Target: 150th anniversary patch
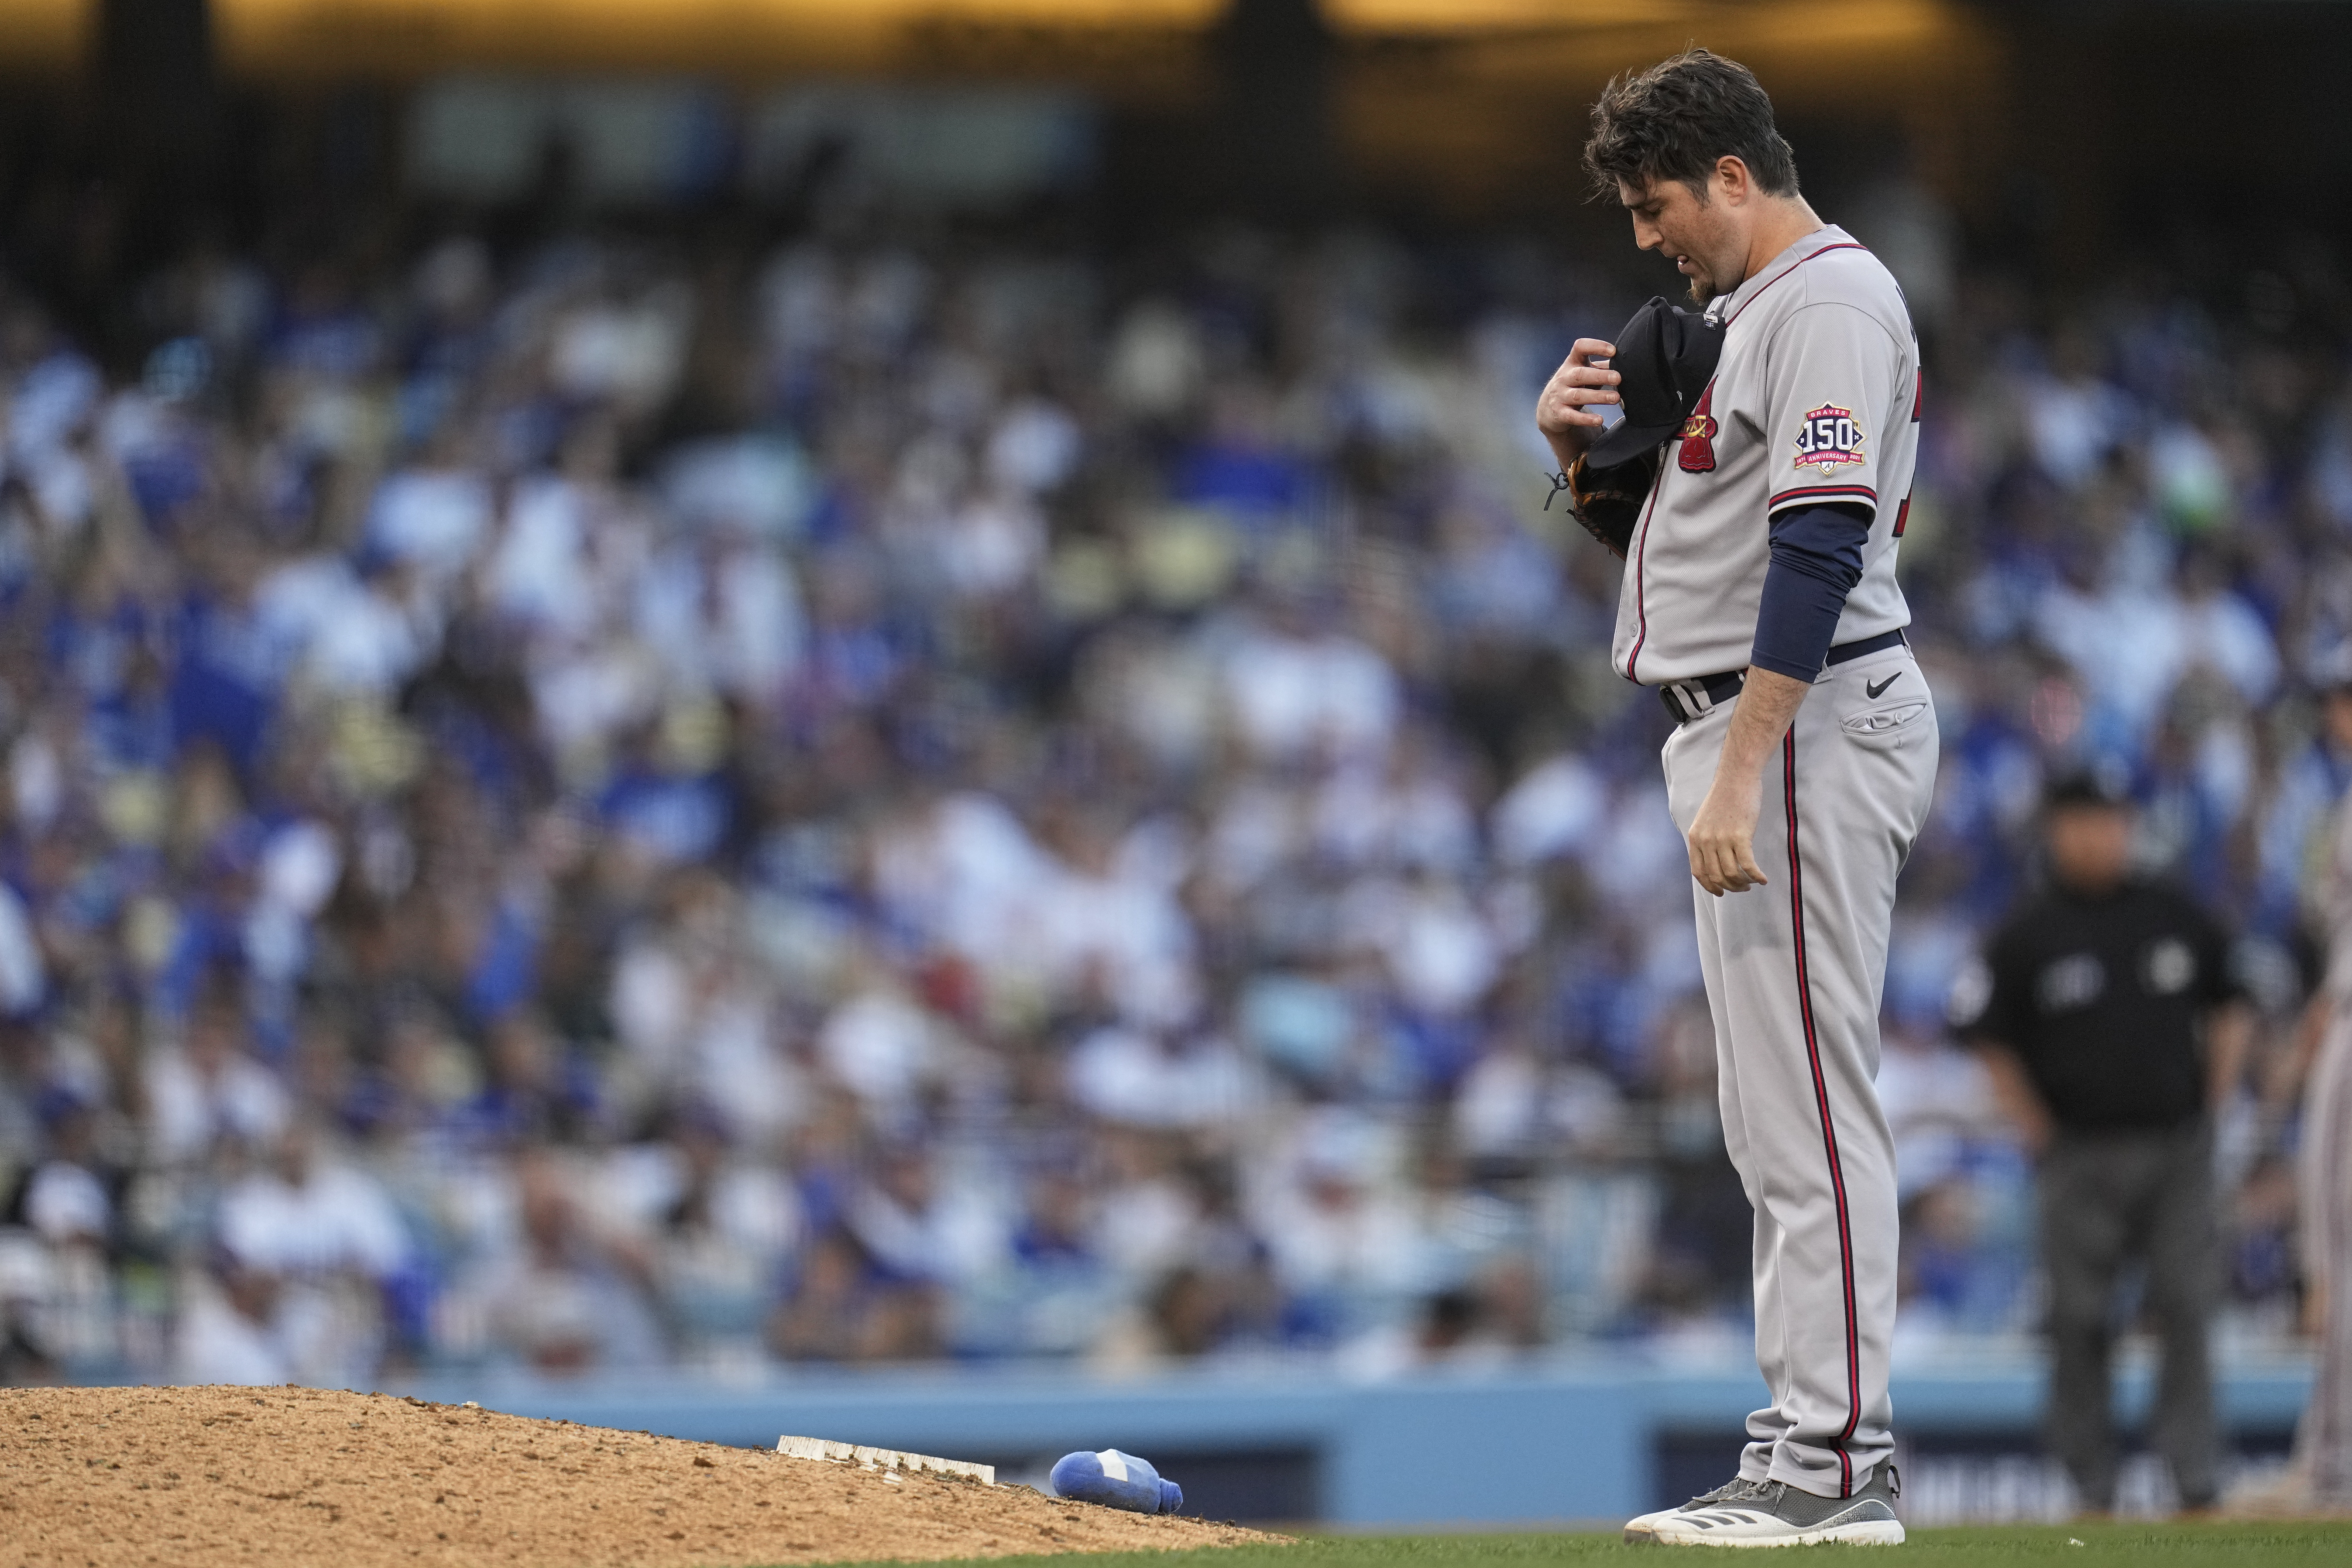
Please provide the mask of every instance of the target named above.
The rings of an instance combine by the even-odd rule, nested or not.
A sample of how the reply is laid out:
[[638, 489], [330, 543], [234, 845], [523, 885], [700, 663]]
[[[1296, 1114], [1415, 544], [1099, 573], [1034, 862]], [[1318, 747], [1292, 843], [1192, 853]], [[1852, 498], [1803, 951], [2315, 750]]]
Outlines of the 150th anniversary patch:
[[1802, 417], [1795, 440], [1797, 454], [1793, 466], [1801, 470], [1811, 466], [1825, 476], [1840, 468], [1863, 464], [1865, 435], [1849, 408], [1826, 405], [1811, 411]]

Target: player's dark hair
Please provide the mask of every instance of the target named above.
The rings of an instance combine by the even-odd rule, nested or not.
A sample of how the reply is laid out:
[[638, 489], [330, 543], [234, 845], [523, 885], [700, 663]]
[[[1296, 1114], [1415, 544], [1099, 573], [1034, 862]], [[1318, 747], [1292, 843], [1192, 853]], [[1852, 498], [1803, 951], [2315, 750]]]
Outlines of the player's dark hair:
[[1744, 65], [1695, 47], [1637, 73], [1620, 74], [1604, 89], [1591, 110], [1591, 135], [1584, 146], [1583, 162], [1599, 195], [1614, 196], [1619, 180], [1641, 189], [1664, 179], [1683, 182], [1703, 201], [1717, 162], [1725, 155], [1738, 157], [1759, 189], [1771, 195], [1794, 196], [1799, 187], [1792, 151], [1777, 129], [1770, 100], [1754, 75]]

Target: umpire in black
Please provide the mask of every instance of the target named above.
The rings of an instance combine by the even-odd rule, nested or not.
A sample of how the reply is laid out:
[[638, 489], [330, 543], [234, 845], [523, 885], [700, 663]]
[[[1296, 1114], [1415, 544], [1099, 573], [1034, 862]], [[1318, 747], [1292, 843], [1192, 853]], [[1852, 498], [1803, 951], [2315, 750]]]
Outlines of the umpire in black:
[[2211, 1113], [2236, 1083], [2253, 1017], [2231, 973], [2226, 932], [2182, 890], [2132, 872], [2133, 812], [2119, 789], [2088, 772], [2061, 779], [2046, 797], [2043, 828], [2049, 885], [2014, 911], [1989, 946], [1984, 968], [1954, 996], [1955, 1022], [1989, 1067], [2000, 1101], [2037, 1158], [2041, 1252], [2048, 1283], [2053, 1370], [2045, 1426], [2088, 1512], [2113, 1509], [2118, 1461], [2110, 1384], [2110, 1349], [2120, 1321], [2119, 1276], [2134, 1262], [2145, 1269], [2141, 1306], [2159, 1334], [2163, 1361], [2148, 1440], [2168, 1463], [2184, 1508], [2209, 1508], [2217, 1495], [2217, 1437], [2209, 1342], [2221, 1266], [2212, 1164]]

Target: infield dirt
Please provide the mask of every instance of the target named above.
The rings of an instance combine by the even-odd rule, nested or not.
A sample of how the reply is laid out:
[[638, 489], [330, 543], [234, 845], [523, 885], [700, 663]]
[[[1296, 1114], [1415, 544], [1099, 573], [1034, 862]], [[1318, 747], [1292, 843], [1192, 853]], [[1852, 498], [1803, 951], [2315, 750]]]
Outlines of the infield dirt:
[[1187, 1519], [1141, 1516], [1048, 1498], [1028, 1489], [924, 1475], [894, 1476], [844, 1465], [383, 1396], [292, 1388], [0, 1389], [0, 1564], [7, 1568], [105, 1568], [136, 1564], [331, 1564], [333, 1568], [499, 1565], [502, 1568], [668, 1568], [1184, 1548], [1270, 1542], [1261, 1532]]

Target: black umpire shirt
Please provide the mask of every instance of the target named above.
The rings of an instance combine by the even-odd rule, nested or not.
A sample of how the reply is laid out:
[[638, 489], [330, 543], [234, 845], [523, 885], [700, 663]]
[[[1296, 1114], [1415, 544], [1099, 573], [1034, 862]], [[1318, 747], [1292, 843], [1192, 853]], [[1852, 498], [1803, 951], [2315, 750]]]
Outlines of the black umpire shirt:
[[2022, 905], [1998, 931], [1986, 954], [1986, 973], [1954, 997], [1955, 1020], [1964, 1036], [2014, 1050], [2060, 1128], [2084, 1131], [2171, 1129], [2196, 1119], [2204, 1110], [2205, 1080], [2197, 1026], [2203, 1014], [2243, 994], [2230, 970], [2227, 938], [2218, 924], [2184, 894], [2161, 882], [2131, 881], [2101, 897], [2054, 889]]

